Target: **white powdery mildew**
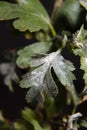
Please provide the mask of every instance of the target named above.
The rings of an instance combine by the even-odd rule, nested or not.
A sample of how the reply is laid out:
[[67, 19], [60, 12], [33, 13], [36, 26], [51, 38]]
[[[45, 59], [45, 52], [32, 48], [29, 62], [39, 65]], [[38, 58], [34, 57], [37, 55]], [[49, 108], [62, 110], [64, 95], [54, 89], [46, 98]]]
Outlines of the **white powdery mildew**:
[[35, 86], [39, 86], [42, 85], [44, 77], [44, 73], [42, 72], [37, 72], [33, 71], [31, 74], [31, 78], [32, 84], [33, 82]]
[[43, 84], [44, 78], [49, 66], [46, 64], [43, 65], [31, 72], [30, 77], [29, 75], [29, 80], [30, 84], [32, 84], [34, 86], [42, 86]]
[[58, 54], [54, 52], [50, 54], [44, 59], [44, 62], [48, 65], [50, 65], [54, 59], [57, 55]]

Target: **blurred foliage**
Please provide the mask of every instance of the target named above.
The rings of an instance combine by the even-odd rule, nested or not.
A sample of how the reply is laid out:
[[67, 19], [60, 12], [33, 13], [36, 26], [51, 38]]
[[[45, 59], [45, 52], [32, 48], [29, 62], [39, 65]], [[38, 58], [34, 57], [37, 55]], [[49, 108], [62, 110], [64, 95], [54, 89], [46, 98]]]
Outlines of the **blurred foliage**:
[[64, 17], [62, 16], [66, 17], [66, 18], [71, 25], [75, 25], [77, 23], [80, 13], [80, 5], [78, 0], [65, 0], [62, 4], [61, 6], [58, 10], [55, 17], [54, 21], [58, 19], [60, 18], [58, 17]]
[[7, 50], [9, 51], [4, 53], [4, 57], [9, 61], [1, 63], [0, 64], [0, 74], [4, 76], [4, 77], [3, 81], [4, 79], [4, 83], [7, 87], [8, 86], [9, 89], [12, 93], [14, 91], [13, 84], [13, 82], [18, 83], [19, 82], [19, 78], [17, 73], [16, 70], [16, 55], [17, 55], [15, 50]]

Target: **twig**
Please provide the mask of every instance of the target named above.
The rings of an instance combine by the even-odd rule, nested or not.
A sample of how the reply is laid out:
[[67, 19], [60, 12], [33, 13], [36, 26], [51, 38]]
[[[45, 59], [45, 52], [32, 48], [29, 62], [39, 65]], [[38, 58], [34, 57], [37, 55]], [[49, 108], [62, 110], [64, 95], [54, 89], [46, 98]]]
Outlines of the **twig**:
[[78, 112], [79, 113], [76, 113], [70, 116], [69, 117], [67, 124], [67, 130], [77, 130], [77, 128], [73, 126], [73, 121], [77, 120], [79, 117], [82, 117], [82, 114]]

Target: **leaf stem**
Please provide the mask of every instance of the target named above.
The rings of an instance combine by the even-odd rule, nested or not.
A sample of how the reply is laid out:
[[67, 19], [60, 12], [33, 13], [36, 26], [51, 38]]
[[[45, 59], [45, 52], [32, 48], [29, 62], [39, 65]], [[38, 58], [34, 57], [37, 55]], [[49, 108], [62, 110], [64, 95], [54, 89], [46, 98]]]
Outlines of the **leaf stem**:
[[56, 32], [53, 26], [51, 25], [53, 24], [49, 24], [49, 27], [54, 38], [55, 35], [56, 37]]

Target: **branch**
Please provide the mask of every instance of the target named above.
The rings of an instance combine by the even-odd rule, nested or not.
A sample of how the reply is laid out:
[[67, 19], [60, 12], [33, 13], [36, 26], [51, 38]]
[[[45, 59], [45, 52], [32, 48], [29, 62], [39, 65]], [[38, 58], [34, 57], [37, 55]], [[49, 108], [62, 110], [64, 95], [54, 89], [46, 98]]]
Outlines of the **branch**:
[[82, 117], [82, 114], [78, 112], [79, 113], [72, 114], [74, 115], [69, 116], [69, 118], [67, 122], [67, 130], [77, 130], [77, 128], [73, 126], [73, 121], [77, 120], [79, 117]]

